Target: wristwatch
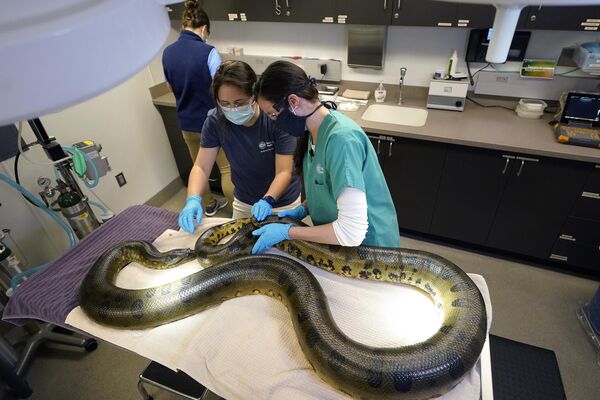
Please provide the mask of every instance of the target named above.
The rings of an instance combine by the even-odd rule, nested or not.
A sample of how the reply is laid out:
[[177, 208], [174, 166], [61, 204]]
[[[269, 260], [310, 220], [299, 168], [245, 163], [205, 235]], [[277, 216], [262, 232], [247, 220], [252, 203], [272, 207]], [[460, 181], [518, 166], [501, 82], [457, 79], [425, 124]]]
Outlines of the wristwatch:
[[275, 200], [272, 196], [268, 195], [267, 195], [262, 198], [262, 199], [266, 201], [267, 203], [273, 207], [274, 207], [276, 201]]

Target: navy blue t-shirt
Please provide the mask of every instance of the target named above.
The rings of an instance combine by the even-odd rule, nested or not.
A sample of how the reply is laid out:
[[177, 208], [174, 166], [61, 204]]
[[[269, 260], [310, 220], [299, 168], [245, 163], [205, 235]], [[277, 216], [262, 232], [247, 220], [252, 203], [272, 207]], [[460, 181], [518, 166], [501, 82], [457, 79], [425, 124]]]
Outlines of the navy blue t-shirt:
[[[236, 125], [230, 122], [215, 109], [209, 111], [207, 118], [202, 129], [201, 147], [207, 148], [222, 147], [231, 165], [232, 181], [235, 187], [234, 192], [234, 197], [247, 204], [253, 204], [264, 196], [274, 179], [276, 170], [275, 159], [275, 154], [290, 155], [294, 153], [297, 139], [275, 127], [272, 120], [262, 111], [256, 122], [250, 127]], [[292, 179], [288, 187], [276, 201], [275, 207], [280, 207], [290, 204], [300, 196], [301, 184], [297, 175], [293, 174]]]
[[208, 64], [208, 58], [214, 47], [209, 45], [193, 32], [186, 30], [182, 30], [177, 41], [165, 48], [162, 58], [164, 76], [171, 86], [176, 99], [176, 106], [179, 123], [182, 130], [197, 132], [201, 132], [208, 111], [216, 106], [215, 105], [210, 88], [212, 80]]

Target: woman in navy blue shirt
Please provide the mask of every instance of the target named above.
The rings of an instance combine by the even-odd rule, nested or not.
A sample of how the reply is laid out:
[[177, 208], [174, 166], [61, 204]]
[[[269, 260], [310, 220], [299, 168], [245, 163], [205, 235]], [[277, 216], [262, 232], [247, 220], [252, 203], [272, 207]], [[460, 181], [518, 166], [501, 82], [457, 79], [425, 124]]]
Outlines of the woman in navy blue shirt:
[[[182, 28], [179, 39], [174, 43], [165, 48], [162, 59], [165, 77], [175, 96], [178, 121], [192, 160], [196, 157], [199, 147], [202, 127], [206, 118], [208, 111], [215, 106], [210, 89], [212, 78], [221, 62], [219, 54], [215, 48], [207, 44], [206, 40], [210, 32], [210, 22], [208, 17], [196, 0], [188, 0], [185, 4], [185, 9], [182, 19]], [[221, 151], [216, 160], [221, 174], [221, 184], [223, 192], [229, 200], [233, 201], [233, 187], [231, 181], [229, 161]], [[223, 199], [218, 200], [214, 199], [207, 185], [204, 195], [205, 214], [211, 216], [227, 204], [227, 200]]]
[[300, 182], [297, 175], [293, 174], [293, 156], [296, 146], [296, 139], [275, 126], [273, 122], [258, 106], [253, 95], [253, 89], [256, 82], [256, 75], [249, 65], [241, 61], [229, 60], [221, 64], [213, 78], [212, 91], [218, 106], [209, 112], [203, 126], [200, 148], [189, 177], [187, 202], [179, 217], [179, 226], [190, 232], [195, 232], [194, 221], [199, 223], [202, 217], [200, 193], [208, 186], [208, 177], [220, 149], [224, 150], [231, 163], [232, 180], [235, 185], [233, 207], [233, 218], [254, 217], [261, 221], [273, 212], [294, 208], [300, 204]]

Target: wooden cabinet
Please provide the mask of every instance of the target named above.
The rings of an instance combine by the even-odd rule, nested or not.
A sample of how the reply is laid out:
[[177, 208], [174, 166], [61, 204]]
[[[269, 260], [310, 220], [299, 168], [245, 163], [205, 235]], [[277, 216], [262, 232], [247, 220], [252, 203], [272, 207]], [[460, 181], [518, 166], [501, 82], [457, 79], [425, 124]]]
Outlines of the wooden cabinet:
[[597, 31], [600, 20], [600, 6], [531, 6], [521, 13], [527, 13], [526, 22], [524, 28], [529, 29], [561, 30], [586, 30]]
[[400, 228], [420, 232], [428, 232], [433, 212], [447, 146], [441, 143], [424, 141], [379, 135], [370, 135], [371, 141], [377, 153], [395, 206]]
[[[475, 28], [490, 28], [493, 24], [495, 9], [492, 5], [469, 4], [442, 2], [431, 0], [251, 0], [204, 0], [203, 6], [210, 19], [217, 21], [253, 21], [356, 24], [454, 27]], [[518, 29], [579, 30], [598, 30], [598, 22], [600, 18], [600, 6], [530, 6], [523, 9], [518, 25]], [[167, 6], [170, 11], [170, 17], [175, 20], [180, 20], [184, 7], [183, 2]]]
[[504, 192], [486, 243], [490, 247], [544, 259], [548, 257], [560, 231], [575, 203], [589, 173], [589, 165], [554, 159], [517, 156], [510, 172], [510, 177]]
[[459, 146], [449, 146], [445, 161], [430, 232], [435, 235], [481, 245], [485, 244], [486, 238], [491, 227], [514, 159], [514, 155], [505, 154], [483, 149]]
[[458, 9], [456, 3], [441, 2], [430, 0], [393, 0], [392, 25], [419, 26], [434, 26], [447, 27], [456, 26], [457, 13]]
[[560, 232], [549, 257], [554, 262], [576, 266], [595, 274], [600, 274], [600, 165], [596, 165], [583, 188], [569, 217]]
[[466, 4], [458, 4], [457, 9], [456, 26], [460, 27], [478, 29], [491, 28], [493, 25], [495, 14], [495, 7], [492, 5]]
[[384, 25], [390, 25], [394, 0], [335, 0], [335, 13], [334, 18], [336, 22], [344, 20], [346, 24]]

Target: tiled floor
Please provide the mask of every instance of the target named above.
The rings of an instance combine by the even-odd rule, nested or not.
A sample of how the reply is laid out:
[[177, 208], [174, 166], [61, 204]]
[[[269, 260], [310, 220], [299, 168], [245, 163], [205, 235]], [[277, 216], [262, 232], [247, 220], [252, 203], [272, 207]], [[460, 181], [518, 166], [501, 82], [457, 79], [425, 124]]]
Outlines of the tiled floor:
[[[489, 287], [493, 309], [492, 333], [526, 343], [554, 350], [557, 356], [567, 396], [571, 400], [591, 400], [600, 398], [600, 367], [596, 363], [594, 348], [584, 335], [575, 315], [577, 303], [590, 301], [598, 286], [598, 282], [441, 245], [404, 237], [402, 243], [403, 247], [427, 250], [448, 258], [468, 272], [481, 274], [486, 280]], [[137, 400], [141, 398], [136, 390], [137, 377], [148, 361], [134, 354], [115, 347], [107, 343], [100, 343], [99, 349], [90, 354], [55, 348], [42, 348], [29, 369], [27, 379], [34, 390], [33, 400], [73, 399], [96, 400], [112, 399]], [[162, 206], [174, 211], [180, 211], [186, 195], [183, 189]], [[157, 400], [177, 398], [152, 387], [150, 391]], [[232, 211], [229, 206], [219, 212], [217, 216], [228, 217]]]

